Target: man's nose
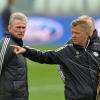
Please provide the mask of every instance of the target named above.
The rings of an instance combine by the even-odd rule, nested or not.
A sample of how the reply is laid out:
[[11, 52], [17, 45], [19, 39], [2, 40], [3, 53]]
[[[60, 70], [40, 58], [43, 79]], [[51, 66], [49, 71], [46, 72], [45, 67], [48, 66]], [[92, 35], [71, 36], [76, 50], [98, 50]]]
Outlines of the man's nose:
[[76, 37], [76, 36], [73, 32], [72, 37], [72, 38]]
[[22, 32], [25, 30], [21, 27], [20, 30]]

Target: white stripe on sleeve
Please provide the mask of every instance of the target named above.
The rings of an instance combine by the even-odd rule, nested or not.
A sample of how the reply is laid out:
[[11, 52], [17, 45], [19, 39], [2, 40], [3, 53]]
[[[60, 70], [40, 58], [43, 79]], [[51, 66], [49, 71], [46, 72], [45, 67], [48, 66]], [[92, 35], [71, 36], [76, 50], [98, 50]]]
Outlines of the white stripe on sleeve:
[[10, 40], [10, 38], [5, 38], [0, 52], [0, 75], [1, 73], [2, 67], [4, 59], [5, 54], [7, 49], [8, 44]]

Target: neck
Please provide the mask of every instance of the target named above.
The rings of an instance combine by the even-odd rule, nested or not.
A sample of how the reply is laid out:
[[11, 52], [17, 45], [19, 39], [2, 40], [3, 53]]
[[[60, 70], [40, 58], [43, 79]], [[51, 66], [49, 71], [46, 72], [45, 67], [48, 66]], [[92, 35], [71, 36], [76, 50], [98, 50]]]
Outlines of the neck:
[[88, 40], [84, 45], [85, 50], [88, 46], [90, 42], [90, 39], [88, 39]]

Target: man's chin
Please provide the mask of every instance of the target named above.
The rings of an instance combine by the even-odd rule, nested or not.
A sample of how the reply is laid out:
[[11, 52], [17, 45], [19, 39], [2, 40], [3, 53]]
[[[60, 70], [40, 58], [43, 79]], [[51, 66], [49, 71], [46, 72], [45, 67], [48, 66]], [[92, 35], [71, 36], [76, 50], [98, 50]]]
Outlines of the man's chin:
[[23, 36], [19, 36], [16, 38], [21, 39], [23, 38]]
[[78, 43], [79, 42], [74, 42], [72, 43], [77, 45]]
[[17, 37], [18, 39], [22, 39], [24, 37]]

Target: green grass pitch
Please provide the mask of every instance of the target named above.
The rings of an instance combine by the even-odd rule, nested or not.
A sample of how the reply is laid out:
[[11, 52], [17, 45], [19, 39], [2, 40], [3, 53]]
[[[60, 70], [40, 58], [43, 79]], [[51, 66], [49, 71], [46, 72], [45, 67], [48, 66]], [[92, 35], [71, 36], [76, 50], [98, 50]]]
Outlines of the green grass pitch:
[[[64, 100], [64, 85], [61, 79], [59, 74], [58, 73], [58, 66], [56, 65], [41, 64], [27, 60], [28, 66], [28, 75], [29, 91], [29, 100]], [[37, 47], [36, 45], [36, 48], [41, 48], [41, 50], [46, 49], [54, 49], [58, 47], [56, 46], [41, 46]]]

